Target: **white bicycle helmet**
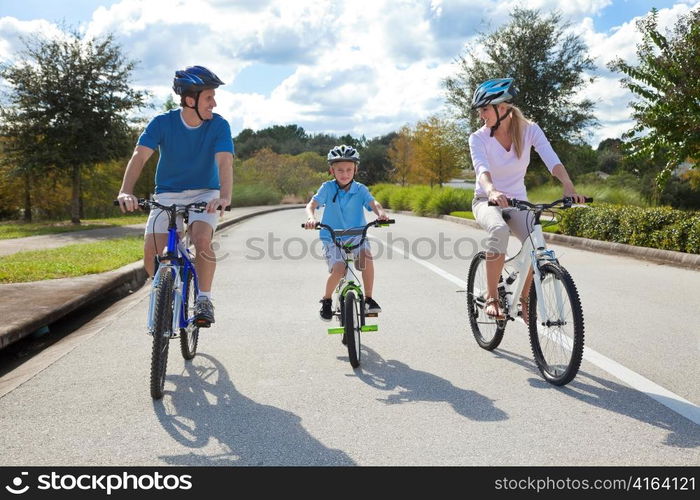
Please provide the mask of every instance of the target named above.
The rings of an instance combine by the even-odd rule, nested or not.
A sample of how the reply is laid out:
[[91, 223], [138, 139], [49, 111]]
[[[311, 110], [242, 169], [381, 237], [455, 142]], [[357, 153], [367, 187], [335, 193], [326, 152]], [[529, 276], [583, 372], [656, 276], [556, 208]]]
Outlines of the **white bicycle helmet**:
[[330, 150], [327, 156], [327, 160], [329, 164], [342, 161], [351, 161], [357, 164], [361, 163], [359, 154], [355, 148], [343, 144], [335, 147]]

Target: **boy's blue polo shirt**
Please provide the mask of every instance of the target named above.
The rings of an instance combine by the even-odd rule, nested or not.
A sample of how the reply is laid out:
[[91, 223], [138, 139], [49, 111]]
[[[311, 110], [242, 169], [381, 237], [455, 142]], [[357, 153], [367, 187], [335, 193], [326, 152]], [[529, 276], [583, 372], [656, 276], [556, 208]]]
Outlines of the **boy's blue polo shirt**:
[[[321, 222], [335, 229], [347, 229], [361, 227], [367, 224], [363, 208], [368, 211], [372, 211], [370, 204], [374, 199], [366, 186], [354, 180], [347, 191], [339, 189], [335, 180], [324, 182], [312, 199], [316, 201], [324, 210]], [[325, 242], [332, 242], [330, 234], [326, 229], [320, 231], [320, 239]], [[337, 195], [334, 203], [333, 198]]]

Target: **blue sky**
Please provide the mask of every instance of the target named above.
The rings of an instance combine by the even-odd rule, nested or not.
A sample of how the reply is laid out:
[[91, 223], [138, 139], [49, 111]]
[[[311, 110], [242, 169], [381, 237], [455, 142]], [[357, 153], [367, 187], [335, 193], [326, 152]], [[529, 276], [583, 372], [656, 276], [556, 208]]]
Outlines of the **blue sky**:
[[[66, 0], [57, 3], [46, 0], [0, 0], [0, 61], [11, 61], [21, 46], [20, 37], [41, 33], [47, 36], [59, 35], [62, 25], [77, 28], [93, 36], [112, 32], [128, 56], [139, 61], [133, 76], [134, 85], [152, 91], [156, 107], [171, 93], [170, 84], [174, 69], [200, 63], [212, 69], [228, 84], [217, 91], [218, 111], [231, 122], [234, 135], [246, 127], [257, 129], [275, 124], [297, 123], [311, 133], [324, 132], [372, 137], [393, 131], [446, 109], [441, 80], [455, 71], [454, 60], [466, 44], [473, 43], [479, 32], [490, 32], [506, 21], [513, 6], [537, 8], [546, 13], [557, 8], [571, 23], [571, 29], [583, 38], [598, 65], [597, 80], [580, 94], [597, 102], [597, 115], [603, 126], [589, 131], [588, 141], [594, 146], [605, 137], [617, 137], [630, 127], [628, 103], [633, 97], [619, 85], [620, 75], [611, 74], [604, 65], [614, 55], [634, 62], [637, 34], [634, 21], [654, 7], [660, 10], [659, 23], [670, 28], [681, 14], [700, 6], [700, 0], [236, 0]], [[158, 110], [143, 110], [148, 117]]]

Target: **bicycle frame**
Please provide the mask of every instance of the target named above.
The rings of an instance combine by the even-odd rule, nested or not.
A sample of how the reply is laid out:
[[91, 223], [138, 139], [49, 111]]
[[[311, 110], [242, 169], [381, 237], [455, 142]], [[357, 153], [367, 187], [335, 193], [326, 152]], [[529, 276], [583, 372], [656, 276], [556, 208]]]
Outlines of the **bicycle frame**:
[[160, 276], [165, 272], [173, 273], [174, 279], [174, 286], [173, 321], [171, 327], [171, 338], [175, 338], [181, 328], [187, 328], [191, 322], [186, 318], [182, 305], [189, 292], [187, 288], [189, 273], [192, 273], [195, 297], [199, 291], [198, 278], [194, 265], [190, 259], [191, 253], [188, 248], [189, 239], [186, 231], [183, 239], [177, 235], [176, 218], [171, 219], [168, 229], [168, 242], [161, 256], [157, 257], [158, 267], [154, 275], [150, 299], [147, 326], [149, 332], [153, 331], [155, 320], [154, 314], [155, 292], [159, 284]]
[[[349, 291], [354, 291], [362, 304], [364, 300], [364, 295], [360, 280], [351, 268], [350, 264], [355, 261], [351, 251], [345, 253], [345, 272], [334, 292], [334, 310], [340, 310], [342, 315], [344, 300]], [[331, 328], [327, 329], [329, 334], [340, 334], [344, 333], [343, 322], [341, 319], [341, 327]], [[362, 320], [361, 331], [371, 331], [364, 328], [365, 313], [360, 315]], [[375, 327], [370, 330], [373, 331], [377, 329], [376, 325], [368, 325]], [[350, 273], [352, 277], [348, 277]]]
[[[345, 271], [333, 295], [333, 311], [340, 311], [341, 328], [328, 328], [328, 334], [344, 334], [344, 323], [342, 315], [344, 300], [348, 292], [354, 291], [360, 302], [360, 331], [378, 331], [378, 325], [365, 325], [365, 317], [376, 317], [377, 313], [364, 313], [364, 293], [362, 289], [361, 281], [350, 267], [350, 263], [355, 261], [352, 251], [356, 248], [359, 248], [365, 240], [367, 229], [372, 226], [382, 226], [394, 223], [394, 220], [387, 220], [382, 223], [378, 221], [374, 221], [364, 226], [364, 228], [358, 228], [342, 231], [341, 236], [361, 236], [359, 243], [354, 244], [353, 241], [343, 243], [339, 243], [334, 230], [327, 225], [317, 223], [316, 229], [324, 228], [329, 230], [334, 244], [344, 251]], [[355, 278], [353, 279], [348, 277], [348, 271]]]

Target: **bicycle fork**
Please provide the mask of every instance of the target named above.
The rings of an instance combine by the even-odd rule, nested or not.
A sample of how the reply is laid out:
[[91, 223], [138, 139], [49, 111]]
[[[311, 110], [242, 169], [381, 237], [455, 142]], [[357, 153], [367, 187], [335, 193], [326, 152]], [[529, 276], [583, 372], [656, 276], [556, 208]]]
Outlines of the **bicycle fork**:
[[155, 305], [161, 284], [161, 278], [164, 273], [172, 273], [174, 276], [172, 304], [173, 308], [172, 315], [172, 323], [170, 327], [169, 338], [176, 338], [179, 331], [180, 316], [182, 307], [182, 291], [183, 285], [177, 268], [168, 264], [161, 264], [158, 268], [154, 276], [149, 299], [149, 307], [147, 319], [147, 334], [152, 336], [154, 332], [156, 319], [155, 316]]

